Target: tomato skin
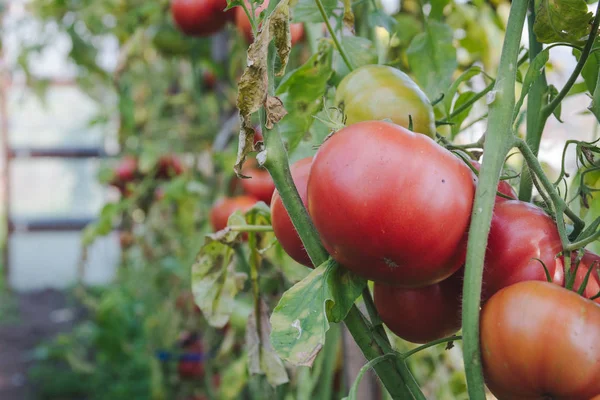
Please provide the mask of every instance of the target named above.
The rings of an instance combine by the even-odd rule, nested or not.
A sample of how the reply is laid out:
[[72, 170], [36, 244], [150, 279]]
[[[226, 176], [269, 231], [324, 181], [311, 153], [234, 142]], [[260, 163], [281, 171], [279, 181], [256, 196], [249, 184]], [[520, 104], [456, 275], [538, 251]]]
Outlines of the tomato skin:
[[409, 129], [409, 114], [412, 118], [414, 131], [434, 138], [436, 132], [433, 108], [424, 92], [405, 74], [401, 71], [392, 67], [380, 65], [366, 65], [355, 70], [342, 79], [336, 91], [335, 104], [343, 110], [347, 118], [346, 124], [350, 125], [362, 121], [390, 119], [394, 123]]
[[[241, 6], [235, 7], [235, 23], [239, 32], [244, 36], [249, 43], [253, 42], [253, 37], [251, 24], [246, 14]], [[290, 28], [291, 42], [292, 46], [304, 39], [304, 27], [302, 23], [291, 23]], [[269, 0], [264, 0], [263, 4], [255, 9], [255, 16], [258, 17], [262, 11], [266, 9], [269, 4]], [[245, 2], [249, 10], [250, 10], [249, 2]]]
[[227, 225], [228, 218], [234, 211], [240, 210], [244, 212], [250, 209], [258, 201], [256, 198], [249, 196], [236, 196], [238, 197], [226, 198], [222, 198], [216, 201], [211, 209], [209, 217], [212, 226], [215, 231], [223, 230]]
[[192, 36], [209, 36], [221, 30], [229, 18], [230, 18], [224, 10], [227, 6], [226, 0], [171, 0], [171, 12], [174, 20], [178, 28], [187, 35]]
[[374, 283], [374, 299], [375, 305], [383, 322], [387, 325], [389, 329], [402, 339], [415, 343], [424, 343], [450, 336], [458, 331], [461, 327], [461, 317], [460, 317], [463, 274], [461, 270], [443, 281], [426, 287], [411, 289], [404, 289], [380, 283]]
[[129, 156], [125, 156], [116, 167], [114, 173], [115, 177], [114, 179], [116, 182], [125, 183], [133, 181], [136, 177], [138, 169], [138, 164], [136, 158]]
[[548, 282], [528, 281], [509, 286], [496, 293], [483, 307], [481, 314], [480, 335], [484, 373], [487, 385], [498, 398], [515, 400], [526, 399], [588, 400], [600, 393], [600, 308], [597, 304], [559, 286]]
[[[272, 196], [271, 205], [271, 211], [272, 225], [274, 233], [282, 247], [289, 256], [299, 263], [312, 268], [312, 263], [292, 222], [276, 189]], [[291, 166], [291, 174], [303, 204], [307, 206], [307, 189], [308, 179], [312, 163], [312, 157], [308, 157], [298, 161]]]
[[255, 197], [259, 200], [264, 202], [269, 206], [275, 189], [275, 186], [273, 180], [267, 170], [263, 168], [257, 168], [255, 161], [242, 169], [242, 174], [251, 178], [249, 179], [242, 179], [241, 182], [242, 187], [248, 195]]
[[482, 300], [484, 301], [503, 288], [521, 281], [537, 280], [546, 282], [546, 276], [542, 264], [532, 258], [538, 258], [544, 262], [555, 284], [562, 285], [564, 278], [563, 259], [554, 257], [563, 250], [556, 225], [552, 219], [541, 209], [529, 203], [513, 200], [507, 200], [496, 203], [494, 210], [485, 258], [483, 277]]
[[411, 132], [397, 125], [381, 121], [367, 121], [348, 126], [335, 134], [322, 144], [314, 159], [308, 182], [308, 198], [309, 212], [328, 252], [341, 264], [367, 279], [407, 288], [421, 287], [436, 283], [452, 275], [464, 262], [466, 233], [470, 218], [475, 187], [475, 176], [467, 165], [428, 137]]
[[[180, 378], [187, 379], [198, 379], [204, 377], [204, 365], [203, 360], [189, 360], [183, 359], [179, 361], [178, 367], [178, 371]], [[191, 343], [183, 346], [183, 350], [185, 351], [186, 355], [191, 356], [201, 357], [204, 355], [202, 343], [200, 339], [196, 339]]]
[[[503, 180], [499, 182], [497, 187], [497, 191], [502, 194], [506, 195], [512, 199], [518, 199], [518, 196], [516, 192], [508, 182]], [[474, 167], [478, 171], [480, 171], [481, 165], [480, 163], [474, 160], [470, 160], [470, 162]], [[509, 200], [505, 198], [497, 195], [496, 198], [496, 203]]]
[[[600, 256], [592, 252], [586, 250], [578, 265], [573, 286], [573, 291], [578, 291], [582, 285], [589, 268], [594, 268], [594, 270], [590, 273], [587, 284], [582, 295], [588, 299], [597, 295], [600, 291], [600, 279], [598, 274], [600, 271]], [[571, 269], [575, 268], [575, 257], [573, 257], [573, 262], [571, 265]], [[592, 301], [600, 304], [600, 298], [597, 298]]]

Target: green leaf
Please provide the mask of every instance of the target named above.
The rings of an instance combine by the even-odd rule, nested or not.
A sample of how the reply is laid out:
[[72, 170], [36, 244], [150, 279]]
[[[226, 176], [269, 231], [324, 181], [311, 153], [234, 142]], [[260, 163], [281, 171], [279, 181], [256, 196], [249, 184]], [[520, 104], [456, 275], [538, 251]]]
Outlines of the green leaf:
[[[596, 38], [593, 44], [591, 51], [581, 72], [583, 78], [588, 91], [593, 94], [594, 92], [598, 78], [598, 74], [600, 69], [600, 38]], [[579, 50], [575, 49], [574, 48], [573, 53], [577, 60], [579, 60], [581, 53]]]
[[[258, 320], [253, 310], [248, 319], [246, 334], [246, 343], [248, 354], [248, 362], [250, 374], [262, 374], [266, 375], [267, 381], [273, 386], [277, 386], [288, 382], [289, 380], [284, 364], [274, 350], [269, 339], [271, 332], [271, 326], [269, 322], [268, 311], [268, 307], [261, 298], [259, 305], [260, 313]], [[260, 323], [260, 330], [258, 328]]]
[[289, 113], [279, 123], [279, 131], [287, 142], [289, 151], [293, 152], [309, 129], [314, 120], [313, 116], [323, 108], [323, 97], [327, 87], [327, 83], [332, 73], [332, 59], [333, 49], [329, 41], [321, 41], [319, 51], [309, 58], [306, 63], [285, 76], [276, 91], [276, 93]]
[[453, 74], [457, 66], [456, 51], [453, 45], [453, 31], [449, 26], [441, 22], [432, 20], [428, 22], [426, 31], [415, 36], [406, 52], [409, 65], [414, 74], [417, 81], [431, 100], [438, 98], [441, 94], [445, 93], [450, 85]]
[[475, 76], [479, 74], [485, 72], [479, 67], [475, 66], [469, 68], [460, 75], [452, 84], [446, 93], [443, 102], [444, 108], [446, 112], [446, 115], [450, 115], [451, 108], [456, 94], [459, 88], [462, 83], [468, 81]]
[[385, 28], [388, 32], [392, 32], [398, 24], [397, 20], [380, 9], [372, 10], [369, 16], [369, 24], [372, 26], [380, 26]]
[[271, 323], [272, 327], [271, 342], [276, 352], [283, 359], [293, 364], [311, 366], [315, 358], [325, 342], [325, 335], [329, 328], [329, 322], [338, 322], [344, 319], [354, 302], [359, 297], [367, 282], [340, 266], [334, 261], [330, 259], [314, 270], [304, 279], [285, 292], [271, 315]]
[[235, 400], [240, 398], [240, 395], [247, 383], [248, 379], [247, 358], [246, 354], [243, 354], [238, 360], [228, 363], [227, 365], [222, 373], [222, 381], [228, 383], [219, 385], [218, 397], [217, 395], [218, 400]]
[[575, 44], [583, 41], [589, 35], [591, 27], [590, 22], [593, 17], [593, 13], [589, 12], [585, 0], [541, 0], [537, 8], [534, 30], [537, 40], [542, 43], [551, 43], [564, 41]]
[[421, 23], [415, 15], [409, 14], [399, 14], [394, 18], [397, 22], [395, 25], [394, 33], [396, 37], [399, 41], [400, 47], [408, 47], [412, 40], [416, 36], [421, 32], [423, 28]]
[[211, 326], [221, 328], [226, 325], [235, 305], [234, 297], [241, 289], [246, 278], [246, 274], [236, 272], [233, 260], [233, 249], [227, 245], [219, 242], [210, 235], [206, 238], [206, 244], [201, 249], [196, 261], [192, 267], [192, 289], [196, 303]]
[[519, 100], [518, 100], [514, 109], [513, 121], [515, 121], [522, 106], [525, 98], [531, 88], [533, 84], [542, 73], [549, 58], [549, 50], [547, 49], [538, 54], [534, 59], [530, 65], [525, 76], [522, 86], [521, 93]]
[[[318, 23], [322, 23], [323, 20], [315, 1], [313, 0], [299, 0], [295, 7], [293, 9], [293, 22]], [[327, 16], [332, 16], [337, 4], [337, 0], [322, 0], [323, 5]]]
[[592, 101], [589, 107], [588, 108], [594, 115], [599, 123], [600, 123], [600, 78], [597, 82], [597, 84], [592, 97]]
[[[468, 116], [472, 108], [471, 106], [460, 113], [453, 117], [451, 121], [454, 123], [451, 127], [452, 137], [453, 137], [460, 132], [460, 128], [463, 122]], [[475, 97], [476, 93], [472, 91], [466, 91], [468, 92], [461, 93], [458, 97], [454, 105], [454, 110], [466, 103], [474, 97]]]
[[450, 2], [450, 0], [431, 0], [430, 2], [431, 8], [430, 15], [429, 13], [429, 18], [440, 20], [443, 18], [443, 13], [444, 9]]

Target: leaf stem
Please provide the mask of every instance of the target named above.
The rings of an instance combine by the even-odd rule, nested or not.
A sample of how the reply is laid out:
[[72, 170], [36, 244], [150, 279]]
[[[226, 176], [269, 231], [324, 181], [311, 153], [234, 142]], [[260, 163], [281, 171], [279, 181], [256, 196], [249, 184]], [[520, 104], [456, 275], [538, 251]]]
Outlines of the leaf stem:
[[590, 53], [597, 35], [598, 30], [600, 23], [600, 2], [598, 2], [595, 15], [588, 39], [584, 47], [580, 57], [571, 75], [558, 95], [542, 110], [542, 114], [547, 118], [553, 113], [563, 99], [568, 93], [578, 77], [586, 62]]
[[458, 335], [454, 335], [449, 337], [438, 339], [422, 345], [405, 353], [402, 354], [402, 358], [406, 359], [411, 356], [421, 351], [439, 344], [451, 342], [459, 340], [463, 339], [462, 338], [462, 336]]
[[315, 0], [317, 6], [324, 22], [326, 25], [327, 29], [331, 36], [334, 43], [344, 62], [350, 71], [354, 70], [354, 66], [352, 64], [336, 34], [332, 26], [326, 13], [325, 9], [321, 0]]
[[233, 225], [228, 227], [229, 231], [244, 232], [271, 232], [273, 231], [273, 227], [269, 225]]
[[[532, 85], [527, 95], [527, 112], [526, 116], [527, 128], [527, 132], [526, 141], [533, 153], [537, 157], [544, 127], [547, 120], [547, 116], [540, 112], [543, 106], [543, 96], [547, 89], [547, 84], [544, 69]], [[531, 63], [535, 58], [543, 49], [542, 44], [538, 42], [534, 32], [535, 16], [535, 6], [534, 1], [530, 1], [529, 6], [528, 24], [529, 42], [530, 43], [529, 56]], [[528, 202], [531, 200], [533, 184], [531, 177], [529, 168], [525, 165], [522, 166], [521, 177], [519, 189], [519, 199]]]
[[489, 117], [484, 148], [485, 157], [481, 169], [473, 207], [467, 250], [463, 291], [463, 352], [469, 397], [474, 400], [485, 400], [485, 389], [481, 362], [479, 336], [479, 315], [484, 257], [491, 222], [496, 190], [505, 157], [514, 143], [514, 137], [511, 130], [513, 110], [515, 105], [515, 90], [516, 74], [522, 30], [527, 12], [528, 0], [513, 0], [511, 7], [497, 77], [489, 107]]

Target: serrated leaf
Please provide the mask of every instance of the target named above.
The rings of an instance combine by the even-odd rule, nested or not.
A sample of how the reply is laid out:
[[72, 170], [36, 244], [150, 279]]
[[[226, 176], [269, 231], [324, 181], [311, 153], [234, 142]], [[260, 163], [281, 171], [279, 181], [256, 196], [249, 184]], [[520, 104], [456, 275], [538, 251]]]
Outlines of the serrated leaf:
[[192, 268], [192, 291], [196, 303], [211, 326], [221, 328], [226, 325], [235, 305], [234, 299], [247, 277], [246, 275], [235, 271], [235, 264], [233, 260], [233, 249], [227, 245], [219, 242], [208, 236]]
[[354, 302], [360, 295], [366, 284], [365, 280], [355, 275], [330, 259], [314, 270], [304, 279], [285, 292], [271, 315], [271, 323], [272, 327], [271, 342], [278, 355], [283, 359], [293, 364], [311, 366], [318, 353], [324, 345], [326, 332], [329, 328], [329, 322], [338, 322], [344, 319]]
[[534, 59], [531, 63], [527, 71], [522, 85], [521, 94], [519, 100], [518, 100], [514, 109], [513, 122], [515, 121], [522, 106], [525, 98], [534, 83], [541, 75], [549, 58], [549, 50], [547, 49], [539, 53]]
[[262, 374], [266, 375], [267, 381], [273, 386], [277, 386], [288, 382], [289, 380], [285, 367], [282, 361], [275, 352], [269, 340], [271, 332], [271, 327], [268, 315], [268, 307], [261, 298], [259, 305], [260, 313], [258, 320], [253, 310], [248, 319], [246, 334], [246, 343], [248, 354], [248, 364], [250, 374]]
[[[318, 8], [314, 0], [299, 0], [295, 7], [293, 9], [293, 22], [318, 23], [322, 23], [323, 21], [322, 17]], [[333, 15], [333, 11], [336, 7], [337, 3], [337, 0], [323, 0], [322, 3], [326, 13], [329, 17]]]
[[[255, 40], [249, 47], [247, 55], [247, 66], [239, 82], [238, 89], [237, 106], [240, 112], [241, 124], [236, 162], [234, 168], [237, 175], [243, 177], [241, 171], [247, 155], [253, 151], [254, 136], [255, 132], [251, 116], [262, 107], [266, 107], [268, 112], [272, 102], [267, 105], [268, 76], [267, 71], [267, 60], [269, 44], [273, 39], [281, 64], [279, 74], [284, 73], [291, 48], [291, 38], [289, 28], [289, 11], [288, 0], [281, 0], [263, 23], [262, 27]], [[277, 113], [282, 114], [282, 110], [278, 109]]]
[[593, 17], [593, 13], [589, 12], [585, 0], [541, 0], [538, 5], [534, 27], [534, 32], [538, 41], [542, 43], [551, 43], [565, 41], [571, 43], [580, 43], [589, 35], [591, 27], [590, 23]]
[[287, 142], [289, 151], [293, 152], [309, 129], [314, 120], [313, 115], [317, 114], [323, 107], [323, 97], [327, 87], [327, 83], [332, 73], [332, 59], [333, 49], [330, 41], [321, 41], [319, 51], [309, 58], [306, 63], [285, 76], [277, 89], [276, 93], [289, 113], [278, 124], [280, 133]]
[[453, 45], [453, 32], [451, 27], [439, 21], [431, 20], [428, 24], [426, 31], [421, 33], [414, 37], [406, 52], [409, 65], [414, 74], [417, 81], [424, 90], [430, 100], [438, 98], [447, 90], [450, 85], [453, 74], [457, 66], [456, 51]]

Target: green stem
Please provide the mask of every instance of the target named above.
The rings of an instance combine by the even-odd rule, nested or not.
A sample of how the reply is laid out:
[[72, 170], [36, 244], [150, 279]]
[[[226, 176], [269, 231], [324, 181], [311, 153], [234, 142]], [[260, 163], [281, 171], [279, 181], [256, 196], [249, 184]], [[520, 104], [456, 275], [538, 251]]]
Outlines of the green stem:
[[587, 238], [586, 238], [576, 242], [574, 242], [566, 246], [566, 250], [570, 251], [574, 251], [581, 248], [585, 247], [588, 244], [596, 240], [600, 239], [600, 230], [599, 230]]
[[228, 227], [229, 231], [250, 232], [271, 232], [273, 231], [273, 227], [269, 225], [233, 225]]
[[553, 113], [563, 99], [568, 93], [576, 81], [588, 58], [596, 38], [600, 22], [600, 2], [598, 2], [595, 15], [589, 37], [583, 50], [576, 66], [568, 80], [560, 92], [542, 111], [543, 115], [547, 118]]
[[318, 8], [322, 18], [326, 25], [327, 29], [331, 36], [334, 43], [344, 62], [351, 72], [354, 68], [342, 45], [337, 36], [331, 24], [324, 8], [323, 4], [321, 0], [315, 0], [316, 4]]
[[495, 81], [492, 81], [489, 85], [466, 102], [456, 109], [445, 119], [441, 121], [435, 123], [443, 123], [451, 121], [454, 118], [459, 115], [463, 112], [468, 109], [476, 102], [483, 97], [492, 90], [495, 84]]
[[462, 336], [458, 335], [453, 335], [455, 336], [452, 336], [435, 340], [420, 346], [407, 352], [402, 354], [402, 358], [406, 359], [411, 356], [421, 351], [439, 344], [451, 342], [462, 339]]
[[[382, 322], [376, 308], [368, 286], [366, 286], [362, 293], [363, 300], [365, 304], [371, 323], [375, 329], [379, 326], [382, 326]], [[388, 336], [383, 331], [383, 337]]]
[[348, 400], [357, 400], [356, 394], [358, 390], [360, 383], [364, 375], [367, 371], [375, 366], [381, 362], [386, 360], [395, 358], [397, 355], [390, 353], [389, 354], [385, 354], [367, 362], [360, 370], [356, 377], [354, 382], [351, 388], [348, 396]]
[[[544, 127], [547, 120], [546, 116], [540, 112], [543, 106], [543, 98], [547, 88], [547, 84], [544, 70], [533, 84], [527, 95], [527, 112], [526, 116], [527, 126], [527, 132], [526, 141], [533, 153], [537, 157]], [[529, 53], [529, 57], [532, 62], [543, 49], [542, 44], [538, 42], [533, 29], [535, 21], [535, 6], [534, 1], [530, 1], [529, 5], [528, 26], [530, 48]], [[529, 168], [525, 165], [522, 166], [521, 177], [519, 189], [519, 199], [527, 202], [531, 201], [533, 183], [531, 177]]]
[[[329, 255], [321, 244], [318, 234], [298, 193], [290, 172], [288, 157], [277, 125], [271, 130], [267, 131], [263, 122], [263, 129], [267, 156], [264, 165], [269, 172], [274, 182], [276, 188], [294, 226], [297, 231], [310, 258], [314, 265], [318, 266], [327, 261]], [[391, 351], [385, 351], [372, 338], [372, 330], [356, 306], [352, 306], [344, 321], [355, 341], [367, 359], [371, 360]], [[394, 399], [412, 399], [411, 393], [405, 385], [403, 376], [411, 372], [406, 368], [401, 368], [391, 361], [386, 363], [379, 364], [374, 368], [377, 374]], [[269, 93], [273, 93], [275, 51], [272, 43], [269, 47], [267, 69], [268, 67]]]
[[516, 74], [522, 29], [527, 11], [528, 0], [514, 0], [511, 7], [497, 77], [489, 110], [489, 117], [484, 148], [485, 157], [479, 176], [479, 182], [476, 190], [468, 241], [463, 292], [463, 351], [469, 398], [475, 400], [485, 400], [485, 389], [481, 362], [479, 336], [479, 315], [484, 257], [491, 222], [496, 190], [505, 158], [514, 142], [514, 137], [511, 132], [512, 118], [515, 102], [515, 90]]

